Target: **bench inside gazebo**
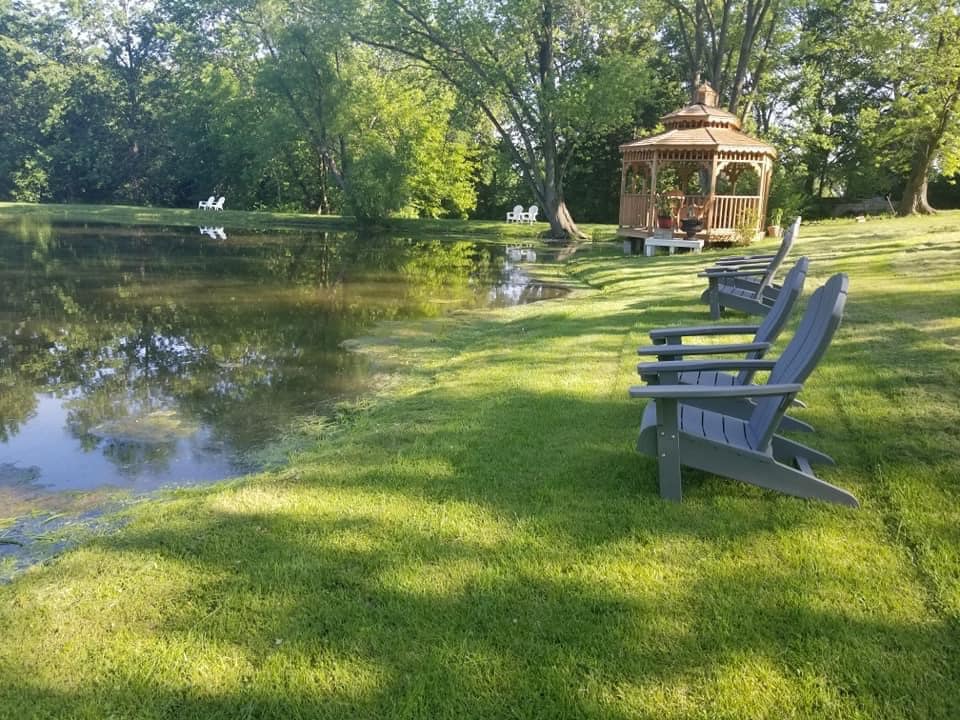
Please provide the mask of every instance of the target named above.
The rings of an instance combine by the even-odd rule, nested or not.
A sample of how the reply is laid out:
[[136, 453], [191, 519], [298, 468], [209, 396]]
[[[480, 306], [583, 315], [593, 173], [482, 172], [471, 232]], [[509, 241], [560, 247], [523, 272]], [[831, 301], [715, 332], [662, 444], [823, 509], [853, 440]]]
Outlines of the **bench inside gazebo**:
[[751, 240], [762, 232], [776, 151], [771, 145], [742, 133], [738, 116], [716, 106], [717, 94], [707, 83], [696, 89], [692, 104], [663, 117], [665, 132], [621, 145], [622, 169], [619, 234], [627, 238], [683, 237], [711, 242], [728, 242], [736, 239]]

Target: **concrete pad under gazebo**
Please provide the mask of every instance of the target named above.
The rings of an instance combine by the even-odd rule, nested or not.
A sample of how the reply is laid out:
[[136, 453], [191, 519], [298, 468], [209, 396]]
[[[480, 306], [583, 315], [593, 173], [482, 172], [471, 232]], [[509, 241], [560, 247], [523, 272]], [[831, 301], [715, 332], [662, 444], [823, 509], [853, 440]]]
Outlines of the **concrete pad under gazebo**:
[[[702, 239], [708, 242], [731, 241], [738, 235], [746, 235], [751, 240], [761, 233], [765, 217], [776, 150], [771, 145], [742, 133], [738, 116], [716, 106], [717, 94], [708, 83], [696, 88], [693, 103], [662, 118], [666, 129], [663, 133], [620, 145], [623, 163], [618, 234], [630, 238], [645, 238], [656, 234], [659, 224], [658, 216], [666, 215], [671, 219], [669, 235], [676, 233]], [[681, 233], [680, 223], [685, 219], [690, 220], [688, 233]], [[658, 180], [673, 185], [669, 190], [658, 191]]]

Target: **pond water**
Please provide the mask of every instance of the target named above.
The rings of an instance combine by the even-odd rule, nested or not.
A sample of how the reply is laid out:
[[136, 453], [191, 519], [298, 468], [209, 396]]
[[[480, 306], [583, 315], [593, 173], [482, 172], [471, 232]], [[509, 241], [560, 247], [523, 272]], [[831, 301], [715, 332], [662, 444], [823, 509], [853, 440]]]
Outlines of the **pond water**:
[[50, 497], [66, 491], [90, 491], [103, 487], [138, 492], [219, 479], [254, 469], [256, 453], [299, 419], [325, 414], [336, 402], [355, 398], [367, 388], [368, 369], [362, 358], [341, 348], [342, 341], [364, 333], [376, 321], [432, 316], [455, 309], [524, 303], [560, 294], [561, 290], [533, 282], [523, 269], [533, 251], [509, 252], [503, 245], [346, 234], [292, 232], [269, 235], [196, 227], [171, 229], [61, 225], [24, 221], [0, 227], [0, 520], [39, 509], [57, 509]]

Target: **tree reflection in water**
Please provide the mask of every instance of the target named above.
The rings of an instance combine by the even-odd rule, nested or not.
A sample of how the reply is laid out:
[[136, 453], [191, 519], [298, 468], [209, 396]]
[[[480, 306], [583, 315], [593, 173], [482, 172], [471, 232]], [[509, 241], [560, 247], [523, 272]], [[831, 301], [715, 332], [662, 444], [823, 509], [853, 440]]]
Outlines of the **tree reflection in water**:
[[505, 261], [502, 248], [473, 243], [319, 233], [291, 233], [278, 236], [230, 234], [226, 242], [196, 235], [195, 228], [167, 231], [140, 228], [55, 226], [25, 220], [0, 231], [0, 462], [38, 465], [40, 483], [54, 490], [112, 484], [138, 490], [169, 483], [186, 483], [234, 474], [249, 451], [268, 443], [298, 418], [325, 414], [335, 402], [354, 397], [364, 390], [368, 372], [362, 359], [341, 349], [340, 344], [378, 321], [437, 315], [448, 308], [524, 302], [544, 295], [517, 267]]

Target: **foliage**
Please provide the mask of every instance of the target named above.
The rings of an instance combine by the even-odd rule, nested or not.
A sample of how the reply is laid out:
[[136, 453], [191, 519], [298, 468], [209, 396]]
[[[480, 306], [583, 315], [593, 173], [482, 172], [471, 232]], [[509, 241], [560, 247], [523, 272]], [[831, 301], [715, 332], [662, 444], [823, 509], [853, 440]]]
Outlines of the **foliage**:
[[[349, 140], [354, 149], [348, 174], [347, 196], [358, 217], [368, 220], [382, 218], [405, 208], [411, 208], [415, 217], [436, 217], [448, 213], [463, 217], [476, 206], [476, 194], [472, 183], [473, 163], [467, 139], [448, 124], [454, 101], [451, 94], [438, 89], [432, 94], [416, 86], [416, 77], [393, 76], [384, 72], [357, 77], [350, 89], [350, 101], [334, 127]], [[367, 62], [373, 59], [369, 52]]]
[[734, 244], [740, 246], [745, 246], [749, 245], [755, 241], [758, 233], [759, 215], [757, 209], [751, 208], [740, 213], [736, 220], [734, 228]]
[[516, 203], [538, 204], [553, 233], [578, 234], [574, 216], [605, 221], [617, 214], [621, 143], [655, 127], [658, 117], [684, 102], [695, 79], [711, 79], [751, 131], [775, 143], [781, 157], [774, 189], [778, 204], [808, 211], [829, 197], [920, 196], [924, 183], [954, 176], [958, 171], [957, 10], [945, 0], [875, 4], [869, 0], [661, 0], [655, 3], [487, 0], [478, 3], [425, 1], [373, 3], [331, 0], [300, 4], [284, 0], [159, 0], [137, 4], [86, 1], [3, 4], [0, 19], [0, 198], [36, 201], [110, 203], [190, 207], [210, 194], [227, 195], [233, 207], [319, 211], [323, 214], [353, 214], [382, 223], [386, 215], [499, 218]]
[[625, 7], [598, 3], [538, 2], [519, 0], [448, 3], [424, 0], [408, 3], [393, 0], [372, 8], [360, 33], [366, 42], [410, 58], [436, 74], [484, 115], [509, 151], [515, 167], [541, 206], [555, 236], [580, 234], [567, 208], [563, 182], [571, 156], [578, 143], [589, 133], [603, 133], [623, 125], [633, 109], [633, 99], [620, 91], [623, 76], [639, 72], [643, 58], [618, 43], [624, 28], [630, 26], [630, 16]]

